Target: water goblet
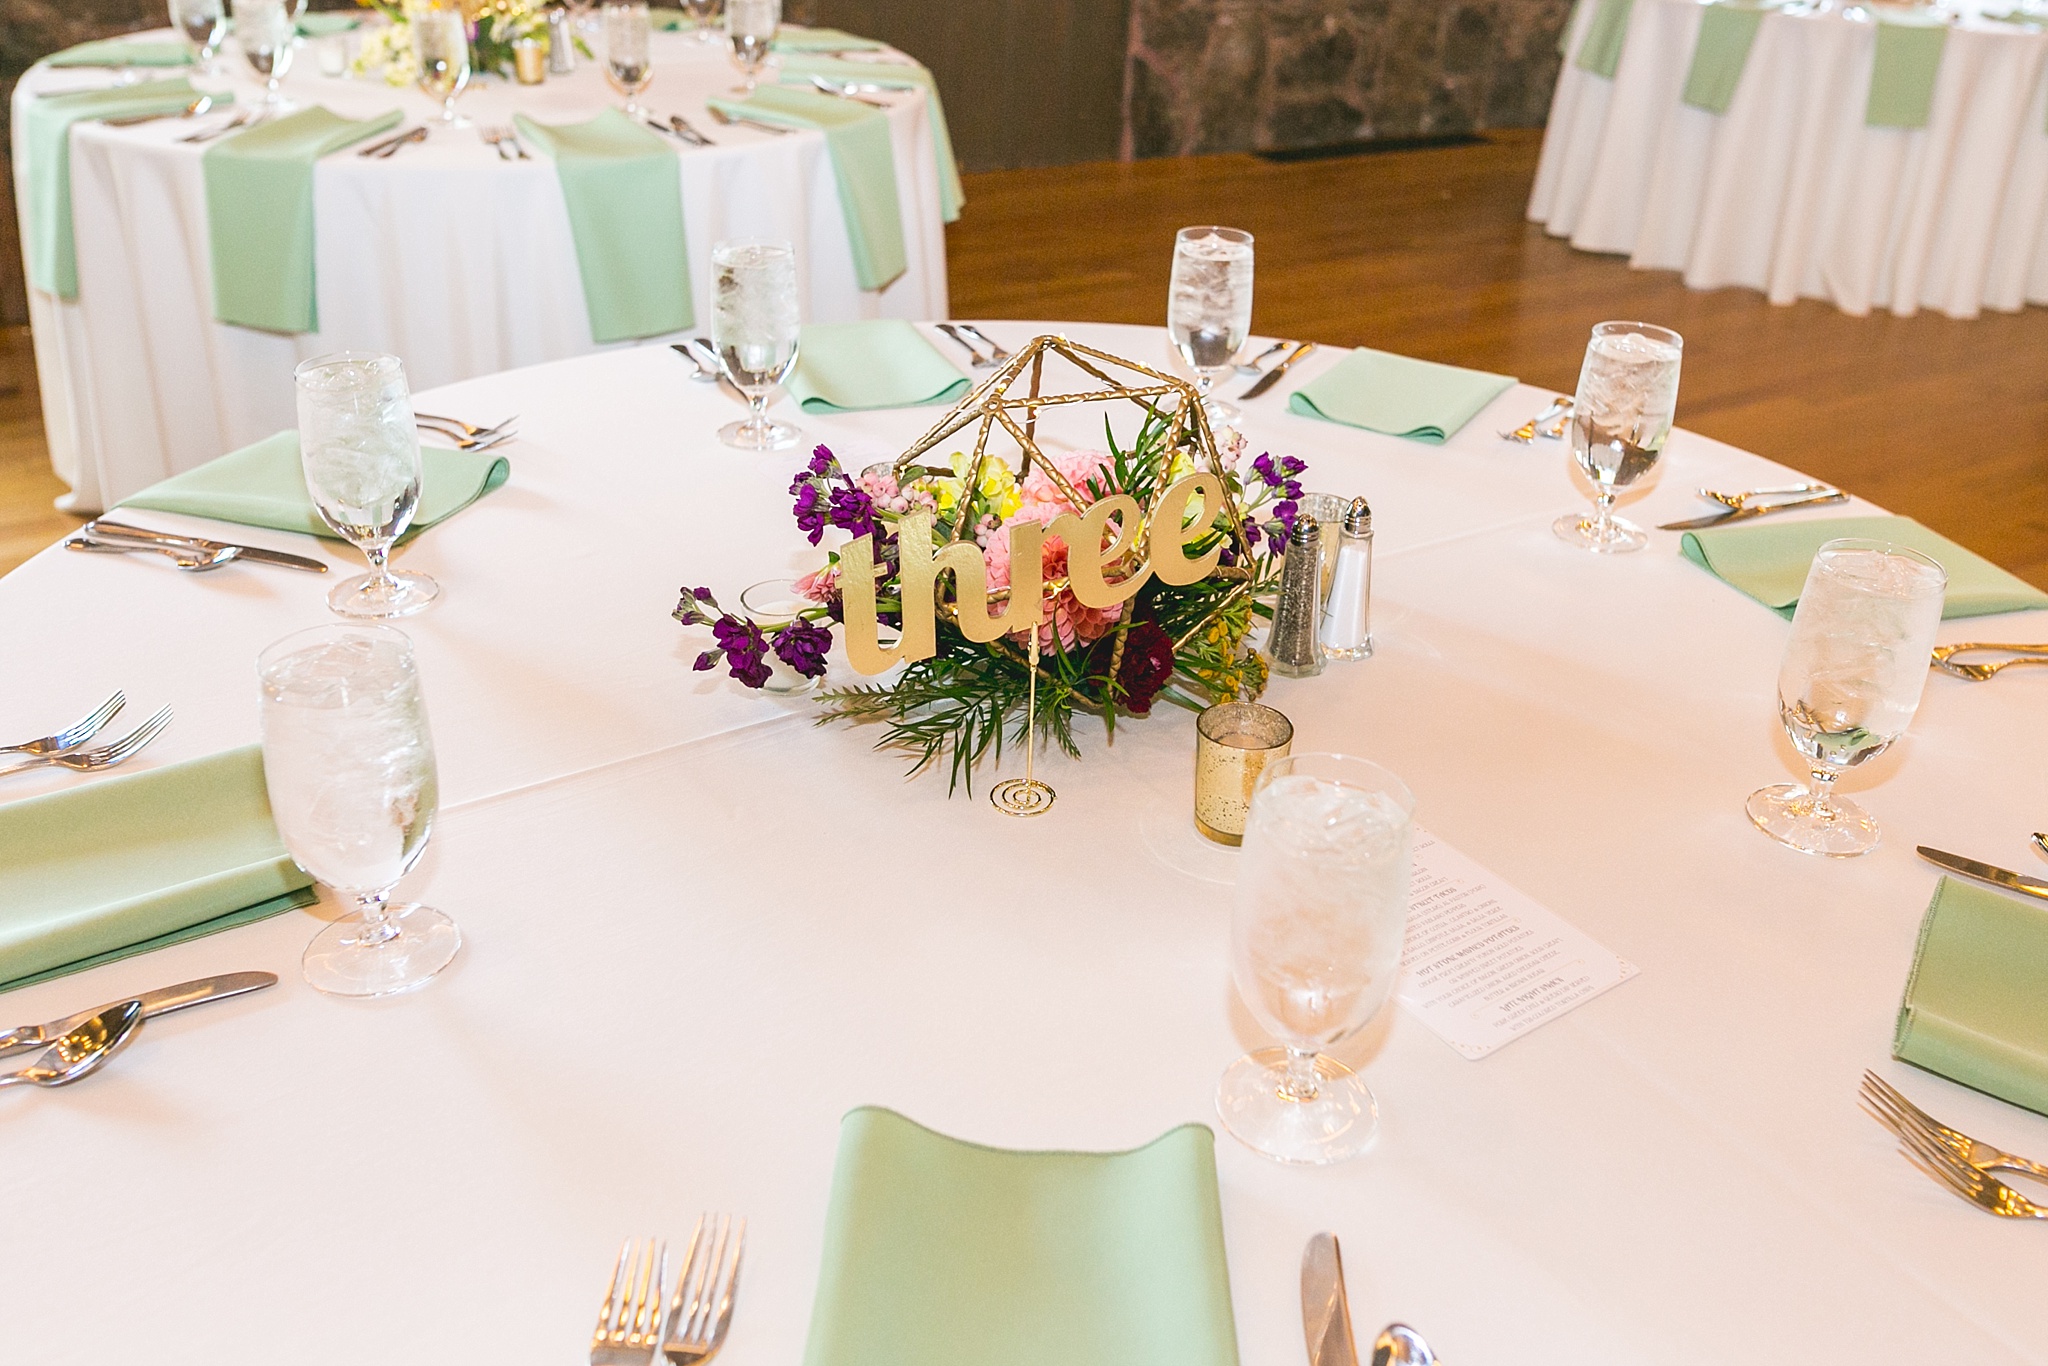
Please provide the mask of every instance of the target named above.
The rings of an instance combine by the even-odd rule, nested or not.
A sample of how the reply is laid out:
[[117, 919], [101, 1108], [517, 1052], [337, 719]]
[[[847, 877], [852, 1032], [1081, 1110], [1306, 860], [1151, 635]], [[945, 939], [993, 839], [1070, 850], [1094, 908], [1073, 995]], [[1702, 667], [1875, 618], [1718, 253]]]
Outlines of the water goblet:
[[295, 372], [302, 465], [307, 489], [325, 522], [365, 554], [372, 572], [339, 583], [328, 595], [329, 606], [340, 615], [358, 618], [389, 618], [419, 612], [439, 594], [438, 584], [424, 574], [391, 572], [386, 562], [391, 545], [412, 523], [421, 491], [421, 454], [402, 362], [390, 355], [345, 352], [307, 360]]
[[1172, 342], [1197, 378], [1197, 385], [1213, 424], [1230, 423], [1240, 417], [1240, 410], [1211, 392], [1217, 381], [1233, 372], [1235, 361], [1249, 333], [1253, 293], [1253, 235], [1234, 228], [1201, 226], [1181, 229], [1176, 235], [1170, 286], [1167, 325]]
[[429, 907], [389, 903], [390, 894], [423, 853], [437, 808], [437, 771], [411, 641], [391, 627], [351, 623], [302, 630], [271, 645], [259, 657], [263, 759], [269, 802], [280, 835], [295, 862], [318, 881], [355, 900], [355, 911], [316, 934], [301, 960], [306, 981], [320, 991], [346, 996], [381, 996], [418, 987], [447, 966], [461, 946], [461, 932], [447, 916]]
[[291, 66], [296, 44], [296, 21], [292, 6], [282, 0], [234, 0], [234, 14], [236, 38], [250, 67], [265, 81], [266, 91], [263, 108], [266, 115], [272, 115], [288, 107], [281, 94], [281, 83]]
[[652, 74], [649, 52], [650, 24], [648, 6], [644, 3], [606, 3], [602, 12], [607, 81], [625, 98], [624, 113], [639, 119], [645, 112], [635, 102], [637, 96], [651, 84]]
[[1745, 808], [1750, 820], [1771, 837], [1801, 852], [1841, 858], [1867, 853], [1878, 846], [1882, 834], [1875, 819], [1859, 805], [1834, 793], [1833, 785], [1843, 771], [1877, 756], [1906, 731], [1919, 703], [1944, 603], [1946, 573], [1937, 562], [1915, 551], [1880, 541], [1845, 538], [1824, 543], [1812, 562], [1797, 606], [1778, 681], [1779, 715], [1794, 746], [1809, 764], [1811, 782], [1773, 785], [1751, 794]]
[[169, 13], [172, 24], [193, 49], [197, 67], [202, 74], [214, 76], [216, 59], [227, 30], [227, 16], [224, 0], [169, 0]]
[[800, 434], [795, 426], [769, 420], [765, 412], [769, 395], [794, 369], [799, 349], [800, 317], [794, 248], [786, 242], [726, 242], [715, 245], [712, 255], [714, 295], [711, 338], [725, 375], [749, 401], [749, 417], [721, 428], [718, 437], [728, 445], [747, 450], [781, 450], [795, 445]]
[[1570, 427], [1571, 448], [1576, 463], [1596, 487], [1594, 514], [1569, 513], [1553, 522], [1553, 532], [1566, 542], [1594, 553], [1626, 553], [1641, 549], [1649, 541], [1645, 531], [1611, 513], [1617, 490], [1634, 482], [1655, 465], [1672, 427], [1682, 359], [1682, 337], [1667, 329], [1642, 322], [1602, 322], [1593, 328], [1582, 365]]
[[472, 77], [472, 61], [466, 21], [461, 8], [451, 5], [412, 9], [410, 26], [420, 89], [441, 103], [440, 121], [447, 127], [469, 126], [470, 120], [456, 115], [455, 102]]
[[734, 63], [743, 76], [743, 84], [732, 93], [751, 94], [755, 88], [758, 74], [766, 62], [778, 30], [781, 16], [781, 0], [725, 0], [725, 23]]
[[1267, 763], [1246, 823], [1233, 920], [1233, 970], [1238, 991], [1256, 1019], [1283, 1043], [1241, 1057], [1224, 1072], [1216, 1098], [1219, 1117], [1232, 1135], [1266, 1156], [1289, 1162], [1326, 1165], [1363, 1152], [1377, 1132], [1377, 1104], [1369, 1088], [1349, 1067], [1318, 1052], [1363, 1027], [1386, 1003], [1396, 984], [1410, 893], [1414, 799], [1398, 777], [1374, 763], [1342, 755], [1299, 753]]
[[684, 8], [695, 23], [694, 36], [700, 44], [709, 44], [716, 40], [711, 21], [719, 15], [720, 0], [684, 0]]

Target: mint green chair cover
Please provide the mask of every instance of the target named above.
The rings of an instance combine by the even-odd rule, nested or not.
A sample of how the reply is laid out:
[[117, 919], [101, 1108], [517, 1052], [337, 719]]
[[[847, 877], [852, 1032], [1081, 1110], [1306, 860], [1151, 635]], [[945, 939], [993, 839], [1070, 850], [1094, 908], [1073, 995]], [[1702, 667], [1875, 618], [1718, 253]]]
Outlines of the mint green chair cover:
[[1716, 114], [1725, 113], [1736, 90], [1762, 20], [1770, 5], [1724, 1], [1703, 8], [1698, 36], [1681, 95], [1684, 104]]

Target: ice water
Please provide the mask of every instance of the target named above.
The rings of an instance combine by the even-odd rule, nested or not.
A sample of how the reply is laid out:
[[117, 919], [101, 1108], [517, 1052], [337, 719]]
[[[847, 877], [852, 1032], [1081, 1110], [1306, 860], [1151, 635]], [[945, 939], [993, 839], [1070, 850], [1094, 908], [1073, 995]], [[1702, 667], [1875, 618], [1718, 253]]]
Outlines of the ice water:
[[1250, 241], [1212, 234], [1177, 238], [1170, 285], [1168, 327], [1171, 339], [1188, 365], [1199, 372], [1214, 372], [1231, 364], [1249, 333], [1253, 294], [1254, 251]]
[[172, 7], [182, 34], [191, 45], [204, 51], [218, 50], [226, 31], [226, 16], [224, 6], [217, 0], [182, 0]]
[[713, 253], [714, 276], [713, 343], [732, 380], [743, 390], [760, 391], [782, 381], [796, 357], [800, 320], [794, 252], [787, 245], [754, 243], [720, 246]]
[[1241, 994], [1268, 1029], [1298, 1046], [1321, 1046], [1337, 1040], [1372, 1017], [1393, 990], [1400, 957], [1410, 886], [1410, 816], [1393, 797], [1298, 773], [1275, 778], [1257, 793], [1246, 827], [1234, 925], [1236, 977]]
[[1808, 759], [1841, 769], [1878, 755], [1907, 729], [1919, 703], [1944, 602], [1945, 575], [1931, 563], [1876, 547], [1822, 548], [1810, 569], [1796, 612], [1779, 679], [1780, 715], [1795, 746]]
[[395, 357], [344, 355], [328, 363], [302, 367], [297, 383], [302, 464], [308, 490], [323, 516], [336, 531], [357, 545], [390, 543], [410, 525], [418, 503], [421, 479], [419, 443], [403, 371]]
[[1672, 427], [1682, 359], [1682, 346], [1638, 331], [1596, 331], [1584, 358], [1572, 419], [1572, 438], [1575, 457], [1587, 476], [1604, 489], [1630, 485], [1655, 463]]

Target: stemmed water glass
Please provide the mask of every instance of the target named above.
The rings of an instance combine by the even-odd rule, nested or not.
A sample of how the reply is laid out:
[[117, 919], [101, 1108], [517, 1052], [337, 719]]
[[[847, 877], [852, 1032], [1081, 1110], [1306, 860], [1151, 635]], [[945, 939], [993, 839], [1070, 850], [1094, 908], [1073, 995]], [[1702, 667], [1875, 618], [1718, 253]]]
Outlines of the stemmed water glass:
[[766, 62], [778, 30], [781, 16], [781, 0], [725, 0], [725, 23], [735, 65], [742, 73], [743, 83], [734, 93], [751, 94], [755, 88], [758, 74]]
[[1808, 762], [1812, 782], [1768, 786], [1750, 795], [1745, 809], [1753, 823], [1775, 839], [1805, 853], [1844, 857], [1870, 852], [1881, 842], [1876, 820], [1854, 802], [1834, 794], [1833, 785], [1843, 771], [1877, 756], [1906, 731], [1919, 703], [1944, 603], [1946, 572], [1937, 562], [1915, 551], [1880, 541], [1845, 538], [1824, 543], [1812, 562], [1797, 606], [1778, 681], [1779, 715], [1794, 746]]
[[648, 6], [644, 3], [609, 3], [603, 6], [602, 16], [607, 80], [625, 99], [624, 112], [636, 118], [645, 113], [635, 102], [637, 96], [651, 84], [652, 74], [649, 57], [650, 23]]
[[307, 489], [325, 522], [365, 554], [372, 572], [339, 583], [328, 595], [329, 606], [340, 615], [358, 618], [389, 618], [411, 614], [427, 606], [440, 592], [434, 580], [424, 574], [392, 572], [387, 565], [388, 550], [413, 521], [421, 492], [422, 466], [415, 421], [402, 364], [395, 356], [346, 352], [307, 360], [295, 372], [302, 465]]
[[698, 42], [708, 44], [714, 41], [712, 22], [719, 12], [719, 0], [684, 0], [684, 7], [695, 23], [694, 35]]
[[441, 103], [441, 120], [445, 126], [469, 126], [470, 120], [457, 116], [454, 104], [472, 77], [472, 60], [466, 21], [461, 8], [451, 4], [411, 10], [410, 27], [418, 71], [418, 87]]
[[227, 18], [224, 0], [169, 0], [169, 13], [173, 25], [193, 48], [198, 69], [203, 75], [215, 75], [215, 60], [227, 30]]
[[1241, 410], [1212, 393], [1213, 384], [1232, 372], [1237, 357], [1249, 333], [1253, 293], [1254, 254], [1252, 234], [1228, 227], [1200, 226], [1181, 229], [1176, 235], [1169, 296], [1167, 324], [1172, 342], [1197, 377], [1197, 385], [1213, 423], [1228, 423], [1237, 419]]
[[1377, 764], [1338, 754], [1300, 754], [1274, 759], [1265, 766], [1246, 822], [1233, 921], [1233, 969], [1238, 991], [1256, 1019], [1283, 1043], [1245, 1055], [1224, 1072], [1217, 1094], [1218, 1115], [1229, 1132], [1259, 1152], [1283, 1161], [1318, 1164], [1341, 1161], [1365, 1150], [1377, 1130], [1377, 1105], [1369, 1088], [1349, 1067], [1318, 1052], [1358, 1030], [1384, 1006], [1396, 984], [1410, 894], [1414, 798], [1399, 778]]
[[718, 436], [728, 445], [747, 450], [780, 450], [795, 445], [800, 434], [796, 427], [767, 419], [765, 410], [769, 395], [792, 371], [798, 356], [800, 320], [794, 247], [784, 242], [728, 242], [716, 244], [712, 253], [714, 299], [711, 329], [713, 345], [726, 376], [748, 399], [749, 417], [721, 428]]
[[1682, 359], [1682, 337], [1667, 329], [1642, 322], [1602, 322], [1593, 328], [1582, 365], [1570, 427], [1571, 448], [1578, 466], [1596, 486], [1594, 514], [1569, 513], [1553, 522], [1553, 532], [1570, 544], [1595, 553], [1625, 553], [1641, 549], [1649, 538], [1639, 527], [1611, 513], [1617, 490], [1634, 482], [1655, 465], [1672, 427]]
[[447, 916], [429, 907], [389, 904], [390, 893], [423, 853], [437, 809], [437, 772], [411, 641], [393, 627], [339, 623], [301, 631], [276, 642], [259, 656], [264, 771], [272, 815], [291, 857], [312, 877], [355, 900], [355, 910], [317, 934], [301, 959], [306, 980], [318, 990], [344, 996], [382, 996], [421, 985], [447, 965], [461, 946], [461, 933]]
[[234, 11], [236, 38], [249, 65], [266, 83], [265, 113], [273, 114], [288, 107], [281, 94], [281, 83], [290, 68], [295, 50], [296, 24], [293, 6], [285, 0], [235, 0]]

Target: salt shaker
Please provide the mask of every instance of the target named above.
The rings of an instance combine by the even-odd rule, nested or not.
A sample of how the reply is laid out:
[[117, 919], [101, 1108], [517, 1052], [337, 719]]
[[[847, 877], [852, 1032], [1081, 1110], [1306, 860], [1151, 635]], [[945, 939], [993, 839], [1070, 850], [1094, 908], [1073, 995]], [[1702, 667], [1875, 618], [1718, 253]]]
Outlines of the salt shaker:
[[1312, 518], [1297, 519], [1284, 557], [1279, 594], [1267, 643], [1272, 672], [1288, 677], [1309, 677], [1321, 672], [1324, 664], [1317, 633], [1321, 616], [1320, 527]]
[[1370, 507], [1365, 497], [1354, 498], [1343, 519], [1342, 530], [1334, 558], [1331, 586], [1321, 623], [1321, 653], [1333, 660], [1353, 660], [1367, 658], [1373, 653], [1369, 622], [1373, 533]]
[[547, 10], [547, 19], [549, 39], [548, 70], [550, 74], [561, 75], [573, 73], [575, 66], [573, 46], [573, 28], [568, 10], [558, 5]]

